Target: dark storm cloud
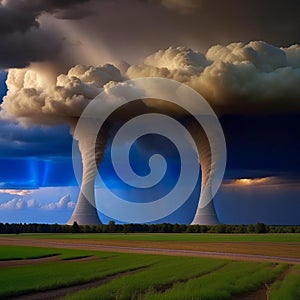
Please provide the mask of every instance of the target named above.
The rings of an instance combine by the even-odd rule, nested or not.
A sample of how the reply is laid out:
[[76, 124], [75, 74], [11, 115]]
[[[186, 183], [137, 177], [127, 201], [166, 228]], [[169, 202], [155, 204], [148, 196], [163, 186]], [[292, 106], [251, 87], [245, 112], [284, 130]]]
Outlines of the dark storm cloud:
[[79, 10], [78, 5], [88, 1], [81, 0], [73, 1], [63, 1], [45, 0], [39, 1], [31, 0], [25, 1], [8, 0], [0, 2], [0, 68], [3, 69], [15, 67], [24, 67], [30, 64], [30, 62], [49, 60], [53, 59], [59, 52], [61, 48], [61, 38], [55, 34], [47, 31], [40, 28], [38, 17], [45, 12], [50, 13], [59, 18], [77, 19], [87, 15], [87, 9]]
[[[71, 18], [71, 14], [68, 13], [68, 10], [74, 12], [75, 10], [82, 11], [78, 6], [78, 5], [86, 3], [91, 0], [71, 0], [73, 1], [67, 0], [7, 0], [2, 2], [4, 7], [7, 11], [15, 14], [19, 14], [22, 18], [36, 17], [40, 15], [45, 12], [47, 12], [55, 15], [59, 14], [61, 18], [65, 18], [63, 12], [67, 13], [65, 14], [66, 18]], [[77, 13], [76, 19], [79, 17], [79, 13]]]
[[234, 41], [241, 41], [246, 42], [250, 40], [262, 40], [280, 46], [287, 46], [298, 42], [300, 26], [299, 20], [300, 14], [300, 5], [299, 1], [291, 0], [284, 1], [278, 0], [242, 0], [229, 0], [225, 1], [211, 0], [201, 0], [197, 1], [191, 0], [180, 1], [174, 0], [157, 0], [162, 6], [170, 9], [171, 13], [189, 12], [189, 15], [182, 14], [176, 18], [176, 22], [181, 22], [184, 27], [183, 31], [194, 36], [198, 36], [198, 40], [204, 40], [214, 43], [228, 43]]
[[42, 61], [52, 59], [58, 53], [61, 48], [60, 40], [54, 35], [49, 32], [42, 30], [36, 29], [32, 29], [24, 33], [16, 32], [12, 34], [6, 36], [0, 39], [0, 69], [15, 68], [20, 68], [25, 67], [32, 62]]
[[1, 35], [5, 35], [13, 33], [17, 31], [21, 32], [25, 32], [28, 28], [33, 27], [38, 27], [39, 24], [36, 20], [37, 14], [31, 12], [25, 13], [22, 11], [12, 9], [8, 8], [5, 7], [0, 4], [0, 33]]
[[262, 40], [276, 46], [285, 47], [299, 42], [300, 22], [300, 1], [287, 0], [283, 4], [281, 1], [239, 0], [218, 1], [214, 0], [185, 1], [175, 0], [146, 1], [134, 0], [126, 0], [122, 1], [94, 1], [89, 4], [94, 6], [93, 15], [72, 24], [73, 28], [82, 35], [86, 35], [102, 44], [103, 48], [109, 51], [113, 58], [136, 63], [136, 59], [144, 57], [160, 49], [168, 48], [170, 46], [186, 46], [196, 50], [205, 51], [211, 46], [217, 44], [228, 44], [234, 42], [248, 42], [252, 40]]
[[147, 1], [147, 2], [155, 4], [160, 5], [168, 9], [176, 11], [177, 13], [188, 14], [193, 13], [193, 11], [197, 9], [202, 4], [203, 0], [144, 0]]
[[[48, 13], [57, 18], [66, 19], [80, 19], [72, 23], [73, 28], [83, 36], [87, 36], [99, 46], [96, 50], [100, 53], [102, 48], [107, 49], [114, 59], [134, 61], [138, 57], [143, 57], [157, 50], [173, 46], [183, 45], [203, 51], [215, 44], [227, 44], [234, 41], [247, 42], [251, 40], [263, 40], [276, 46], [287, 46], [299, 42], [300, 20], [300, 2], [291, 0], [283, 1], [235, 0], [221, 1], [198, 0], [145, 0], [104, 1], [82, 0], [71, 1], [45, 0], [31, 0], [25, 1], [7, 0], [0, 2], [0, 32], [1, 38], [0, 49], [0, 67], [4, 68], [13, 67], [21, 67], [35, 61], [53, 60], [59, 53], [60, 47], [63, 43], [57, 33], [53, 34], [51, 38], [43, 32], [39, 34], [35, 32], [40, 30], [39, 17], [44, 13]], [[71, 64], [82, 63], [78, 61]], [[33, 31], [30, 35], [27, 31]]]
[[[64, 157], [70, 155], [72, 138], [69, 134], [69, 130], [66, 126], [46, 127], [36, 127], [25, 128], [16, 123], [2, 120], [0, 122], [0, 157], [4, 158], [14, 157], [12, 158], [33, 157]], [[51, 147], [49, 147], [49, 142], [51, 143]]]
[[200, 5], [194, 10], [192, 15], [184, 16], [180, 16], [186, 21], [184, 30], [188, 32], [191, 28], [191, 34], [195, 38], [197, 35], [199, 41], [205, 41], [210, 44], [219, 43], [229, 43], [233, 41], [239, 41], [246, 42], [250, 40], [263, 40], [277, 46], [287, 46], [299, 42], [299, 35], [300, 25], [299, 21], [300, 13], [300, 2], [292, 0], [284, 1], [274, 0], [276, 1], [267, 0], [263, 1], [257, 0], [247, 0], [241, 1], [237, 0], [217, 1], [202, 0]]

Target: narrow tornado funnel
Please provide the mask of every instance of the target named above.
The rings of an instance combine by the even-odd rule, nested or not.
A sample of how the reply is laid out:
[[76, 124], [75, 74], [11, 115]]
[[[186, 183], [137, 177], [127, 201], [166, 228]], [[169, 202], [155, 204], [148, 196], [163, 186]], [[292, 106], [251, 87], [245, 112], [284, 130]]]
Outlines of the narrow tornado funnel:
[[[195, 224], [206, 225], [210, 225], [219, 224], [214, 205], [212, 197], [212, 181], [215, 170], [214, 169], [215, 167], [212, 161], [211, 153], [211, 149], [209, 141], [203, 129], [198, 126], [196, 128], [194, 125], [188, 124], [189, 129], [192, 134], [196, 140], [197, 150], [199, 154], [199, 158], [200, 162], [202, 175], [201, 188], [200, 196], [196, 213], [193, 220], [190, 224], [197, 225]], [[203, 206], [203, 203], [207, 205]]]
[[99, 218], [95, 202], [95, 192], [94, 188], [95, 180], [96, 173], [95, 164], [98, 166], [103, 157], [103, 153], [106, 145], [106, 133], [101, 129], [98, 135], [96, 141], [91, 140], [89, 132], [94, 129], [87, 127], [91, 125], [87, 125], [86, 130], [79, 132], [74, 138], [78, 140], [78, 144], [81, 155], [82, 161], [82, 182], [80, 192], [77, 203], [72, 215], [67, 224], [72, 225], [75, 221], [80, 225], [97, 225], [102, 224]]

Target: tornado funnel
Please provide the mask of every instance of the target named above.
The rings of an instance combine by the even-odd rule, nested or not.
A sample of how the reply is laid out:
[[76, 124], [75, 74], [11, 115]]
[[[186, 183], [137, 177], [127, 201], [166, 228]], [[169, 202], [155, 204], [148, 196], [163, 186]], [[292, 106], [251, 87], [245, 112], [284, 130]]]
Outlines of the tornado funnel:
[[86, 122], [84, 130], [78, 131], [76, 136], [73, 137], [78, 140], [78, 144], [82, 160], [82, 182], [80, 192], [77, 203], [72, 215], [67, 224], [72, 225], [75, 221], [80, 225], [97, 225], [102, 224], [99, 218], [95, 202], [95, 178], [97, 169], [94, 165], [98, 166], [103, 157], [106, 144], [106, 134], [104, 130], [100, 130], [95, 142], [91, 138], [91, 134], [94, 130], [93, 123]]
[[[97, 210], [95, 207], [95, 202], [94, 205], [90, 203], [90, 200], [88, 200], [82, 190], [81, 190], [78, 199], [76, 206], [71, 217], [67, 223], [68, 225], [72, 225], [75, 222], [80, 225], [97, 225], [102, 224], [98, 216]], [[92, 190], [94, 194], [94, 185], [95, 184], [91, 183], [87, 184], [83, 187], [81, 189]], [[95, 196], [93, 194], [92, 198]]]
[[199, 161], [201, 168], [202, 177], [201, 184], [201, 190], [198, 203], [197, 209], [193, 220], [191, 224], [194, 225], [198, 224], [201, 225], [210, 225], [219, 224], [219, 222], [215, 209], [212, 197], [212, 185], [216, 170], [212, 158], [211, 147], [210, 142], [202, 127], [197, 126], [196, 128], [193, 124], [188, 124], [189, 130], [192, 134], [196, 141], [196, 144], [199, 157]]

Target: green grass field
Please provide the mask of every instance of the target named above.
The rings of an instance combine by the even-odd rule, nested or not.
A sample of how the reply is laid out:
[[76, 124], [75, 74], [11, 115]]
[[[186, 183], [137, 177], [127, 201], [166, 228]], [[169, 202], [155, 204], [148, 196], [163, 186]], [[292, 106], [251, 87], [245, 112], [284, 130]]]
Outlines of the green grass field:
[[187, 261], [177, 261], [170, 265], [163, 264], [155, 265], [147, 271], [140, 272], [132, 276], [126, 276], [114, 280], [108, 284], [100, 287], [77, 293], [65, 299], [97, 299], [101, 294], [101, 299], [184, 299], [230, 299], [233, 295], [257, 288], [264, 283], [270, 281], [283, 271], [286, 266], [282, 264], [273, 269], [270, 263], [229, 262], [223, 263], [217, 260], [200, 259], [197, 264], [193, 264], [193, 268]]
[[[175, 242], [300, 242], [300, 234], [230, 234], [214, 234], [208, 233], [209, 234], [200, 233], [202, 234], [192, 233], [193, 234], [185, 233], [178, 234], [174, 233], [111, 233], [102, 233], [80, 234], [65, 234], [20, 234], [19, 238], [33, 238], [66, 239], [91, 239], [108, 240], [141, 241], [152, 241]], [[8, 237], [11, 235], [1, 235], [4, 237]]]
[[[65, 299], [143, 299], [147, 300], [162, 299], [230, 299], [236, 295], [242, 295], [246, 292], [255, 291], [266, 283], [270, 284], [271, 290], [270, 299], [299, 300], [300, 265], [290, 267], [286, 264], [277, 264], [271, 263], [234, 261], [221, 259], [138, 254], [101, 252], [97, 251], [59, 249], [18, 246], [1, 246], [0, 255], [0, 264], [7, 264], [0, 267], [0, 299], [9, 297], [33, 293], [40, 291], [48, 291], [75, 286], [98, 279], [108, 279], [96, 287], [92, 287], [75, 292], [63, 297]], [[32, 258], [36, 258], [34, 264], [31, 259], [29, 264], [16, 265], [21, 258], [23, 263]], [[50, 256], [56, 254], [51, 262], [37, 258]]]
[[272, 287], [270, 297], [271, 300], [293, 300], [300, 299], [300, 267], [298, 264], [297, 266], [293, 266], [290, 271], [282, 280], [277, 280]]
[[[1, 267], [0, 272], [0, 298], [27, 293], [29, 292], [45, 290], [82, 283], [131, 270], [133, 270], [151, 265], [155, 260], [153, 256], [137, 256], [129, 254], [116, 255], [109, 253], [91, 251], [55, 249], [56, 253], [61, 254], [57, 261], [45, 262], [39, 261], [39, 263], [17, 266]], [[24, 247], [20, 247], [2, 246], [1, 251], [2, 257], [9, 258], [9, 253], [5, 254], [5, 250], [10, 251], [13, 247], [15, 254], [19, 252], [19, 257], [23, 257], [22, 252], [24, 249], [27, 253], [30, 251], [36, 252], [38, 248], [29, 247], [29, 250]], [[40, 253], [44, 252], [45, 257], [54, 250], [40, 247]], [[84, 261], [76, 260], [80, 257], [85, 257], [88, 256], [95, 256], [95, 259]], [[14, 261], [18, 255], [14, 255], [13, 257]]]
[[46, 257], [53, 256], [59, 254], [58, 250], [56, 249], [46, 249], [35, 247], [25, 247], [5, 246], [1, 246], [0, 249], [0, 261], [7, 260], [13, 260], [30, 259]]

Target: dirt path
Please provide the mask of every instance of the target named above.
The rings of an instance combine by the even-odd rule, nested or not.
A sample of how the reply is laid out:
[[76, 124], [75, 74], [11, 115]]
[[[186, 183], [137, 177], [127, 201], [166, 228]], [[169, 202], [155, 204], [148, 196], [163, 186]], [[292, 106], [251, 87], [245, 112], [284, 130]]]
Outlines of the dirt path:
[[223, 258], [237, 260], [264, 261], [277, 262], [283, 262], [291, 264], [300, 264], [300, 258], [272, 256], [237, 253], [210, 251], [190, 250], [180, 249], [145, 247], [106, 245], [100, 244], [99, 241], [95, 242], [90, 240], [85, 242], [64, 240], [36, 239], [20, 239], [11, 237], [13, 238], [0, 238], [0, 245], [11, 245], [32, 246], [52, 248], [63, 248], [72, 249], [91, 250], [115, 252], [135, 253], [154, 254], [166, 255], [183, 256], [205, 257], [218, 258]]

